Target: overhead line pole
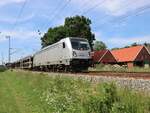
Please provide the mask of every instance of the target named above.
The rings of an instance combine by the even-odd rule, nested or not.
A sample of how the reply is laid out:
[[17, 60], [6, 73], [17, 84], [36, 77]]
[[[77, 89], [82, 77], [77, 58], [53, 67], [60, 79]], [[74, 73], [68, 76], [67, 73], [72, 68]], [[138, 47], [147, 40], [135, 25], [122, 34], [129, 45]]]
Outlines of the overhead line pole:
[[4, 57], [2, 52], [1, 54], [1, 62], [3, 66], [4, 64]]
[[11, 61], [11, 43], [10, 36], [6, 36], [6, 38], [7, 38], [9, 42], [8, 41], [9, 46], [8, 44], [9, 47], [8, 48], [8, 63], [12, 62]]
[[[18, 15], [16, 18], [16, 20], [13, 25], [12, 27], [12, 31], [10, 32], [14, 32], [13, 31], [17, 25], [18, 21], [20, 18], [26, 5], [28, 0], [25, 0]], [[11, 45], [11, 37], [10, 36], [6, 36], [6, 38], [7, 38], [9, 42], [8, 55], [8, 63], [11, 63], [11, 48], [12, 50]]]

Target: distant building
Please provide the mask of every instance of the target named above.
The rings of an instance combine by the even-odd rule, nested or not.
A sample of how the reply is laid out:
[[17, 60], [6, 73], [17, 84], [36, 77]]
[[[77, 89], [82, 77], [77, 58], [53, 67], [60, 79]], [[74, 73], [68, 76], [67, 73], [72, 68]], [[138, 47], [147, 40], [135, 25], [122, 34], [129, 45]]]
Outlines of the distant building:
[[146, 45], [148, 46], [145, 46], [149, 52], [150, 55], [150, 45]]
[[116, 63], [116, 60], [112, 54], [109, 50], [102, 50], [98, 51], [94, 51], [92, 54], [93, 62], [96, 63], [110, 64]]
[[145, 46], [134, 46], [132, 47], [119, 49], [117, 50], [112, 50], [111, 52], [112, 54], [115, 58], [117, 62], [117, 64], [124, 65], [126, 65], [130, 68], [134, 66], [141, 66], [141, 67], [145, 65], [145, 64], [149, 64], [150, 62], [150, 55], [148, 51]]

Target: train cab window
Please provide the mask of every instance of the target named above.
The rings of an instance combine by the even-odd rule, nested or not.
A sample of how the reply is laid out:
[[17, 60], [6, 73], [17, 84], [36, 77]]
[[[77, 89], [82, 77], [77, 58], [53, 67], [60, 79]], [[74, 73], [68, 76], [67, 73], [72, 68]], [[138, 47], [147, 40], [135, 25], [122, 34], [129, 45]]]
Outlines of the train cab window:
[[63, 48], [65, 48], [66, 44], [65, 46], [65, 42], [63, 42]]
[[72, 48], [76, 50], [89, 50], [90, 49], [89, 45], [87, 41], [83, 39], [71, 39]]

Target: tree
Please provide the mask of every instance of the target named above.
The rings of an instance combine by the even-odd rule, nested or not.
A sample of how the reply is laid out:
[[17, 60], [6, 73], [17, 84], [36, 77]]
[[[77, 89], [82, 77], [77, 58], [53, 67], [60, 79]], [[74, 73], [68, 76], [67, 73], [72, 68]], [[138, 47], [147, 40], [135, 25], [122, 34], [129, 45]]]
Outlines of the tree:
[[147, 47], [147, 46], [150, 47], [150, 43], [146, 43], [146, 41], [143, 45]]
[[135, 41], [132, 45], [131, 43], [131, 46], [138, 46], [139, 44], [138, 45]]
[[117, 50], [121, 48], [115, 47], [110, 50]]
[[93, 40], [95, 40], [95, 36], [91, 31], [91, 26], [90, 28], [91, 22], [91, 20], [83, 16], [77, 16], [73, 17], [67, 17], [65, 20], [65, 24], [63, 26], [59, 26], [54, 28], [49, 28], [48, 32], [44, 34], [44, 35], [41, 39], [42, 43], [42, 47], [48, 46], [49, 45], [55, 43], [63, 38], [68, 37], [77, 37], [84, 38], [88, 40], [91, 47], [92, 47], [93, 43]]
[[94, 44], [93, 49], [99, 51], [97, 50], [102, 50], [107, 49], [107, 47], [105, 43], [101, 41], [96, 41]]
[[91, 31], [91, 26], [90, 28], [91, 22], [91, 20], [83, 16], [76, 16], [74, 17], [69, 17], [65, 19], [65, 23], [64, 27], [65, 26], [67, 30], [67, 36], [76, 37], [86, 38], [88, 40], [91, 47], [92, 49], [93, 44], [93, 40], [95, 40], [95, 36]]
[[42, 43], [42, 47], [45, 47], [54, 43], [65, 37], [66, 37], [66, 30], [64, 26], [58, 26], [60, 27], [50, 28], [49, 28], [48, 32], [44, 34], [44, 35], [41, 39]]

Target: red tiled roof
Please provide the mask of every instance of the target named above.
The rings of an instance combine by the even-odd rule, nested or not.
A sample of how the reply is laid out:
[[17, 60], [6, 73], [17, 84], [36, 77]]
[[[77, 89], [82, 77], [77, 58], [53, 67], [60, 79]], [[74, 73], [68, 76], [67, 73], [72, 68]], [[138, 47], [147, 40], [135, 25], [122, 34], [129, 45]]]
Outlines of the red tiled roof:
[[111, 52], [115, 58], [116, 58], [117, 62], [125, 62], [134, 61], [137, 56], [144, 46], [136, 46], [132, 47], [126, 48], [116, 50], [112, 50]]
[[94, 51], [92, 57], [94, 62], [99, 62], [104, 55], [105, 55], [108, 50], [102, 50], [98, 51]]

